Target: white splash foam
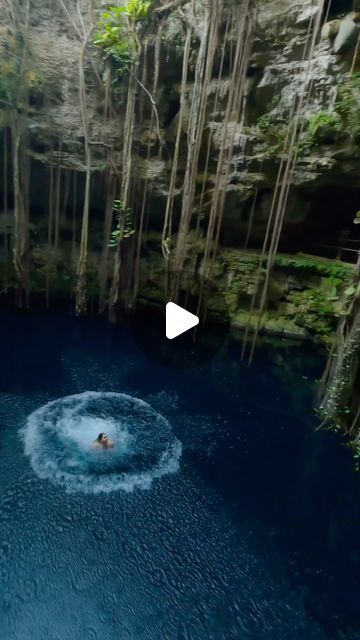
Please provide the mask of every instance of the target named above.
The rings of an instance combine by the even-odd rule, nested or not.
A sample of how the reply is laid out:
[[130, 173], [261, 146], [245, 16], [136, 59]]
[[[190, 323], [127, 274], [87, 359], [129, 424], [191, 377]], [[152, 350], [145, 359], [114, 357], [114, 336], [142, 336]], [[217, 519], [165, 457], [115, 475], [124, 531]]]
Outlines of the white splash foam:
[[[25, 452], [29, 456], [32, 467], [39, 477], [52, 481], [63, 486], [67, 492], [81, 491], [91, 493], [110, 492], [116, 490], [131, 492], [137, 488], [149, 489], [155, 479], [177, 471], [182, 450], [182, 445], [174, 436], [169, 422], [146, 402], [125, 394], [94, 392], [84, 393], [65, 397], [46, 404], [31, 414], [22, 430]], [[106, 432], [115, 443], [115, 448], [110, 450], [92, 450], [91, 444], [100, 432]]]

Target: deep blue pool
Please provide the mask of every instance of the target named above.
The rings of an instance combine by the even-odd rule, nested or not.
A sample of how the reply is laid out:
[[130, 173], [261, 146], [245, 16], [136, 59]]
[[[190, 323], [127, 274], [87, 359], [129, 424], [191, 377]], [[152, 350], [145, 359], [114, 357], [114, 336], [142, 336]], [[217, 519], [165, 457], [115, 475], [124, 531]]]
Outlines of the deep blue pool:
[[[303, 348], [265, 346], [258, 350], [253, 367], [240, 363], [241, 344], [234, 340], [207, 366], [185, 372], [161, 369], [144, 358], [125, 330], [95, 319], [77, 320], [58, 314], [21, 316], [3, 311], [0, 324], [0, 640], [263, 640], [360, 639], [360, 475], [354, 471], [351, 453], [339, 436], [315, 429], [318, 422], [313, 410], [316, 382], [324, 363], [321, 357]], [[89, 391], [102, 394], [119, 393], [147, 402], [159, 417], [154, 440], [145, 438], [148, 405], [139, 404], [142, 414], [131, 422], [131, 433], [121, 431], [125, 447], [138, 453], [121, 461], [121, 468], [130, 480], [140, 471], [146, 474], [144, 483], [131, 482], [101, 491], [102, 484], [82, 483], [87, 473], [115, 477], [111, 463], [107, 472], [57, 456], [55, 468], [52, 456], [58, 440], [48, 417], [45, 452], [41, 424], [37, 419], [34, 439], [27, 442], [46, 456], [25, 456], [23, 430], [29, 415], [50, 401]], [[175, 443], [183, 445], [177, 464], [163, 474], [156, 472], [163, 451]], [[113, 395], [109, 394], [104, 408], [96, 407], [96, 397], [91, 395], [91, 429], [97, 429], [97, 420], [111, 420]], [[61, 417], [64, 434], [71, 431], [73, 416], [66, 411]], [[79, 419], [82, 434], [86, 434], [89, 405]], [[76, 472], [82, 481], [68, 485], [68, 480]], [[116, 404], [120, 422], [125, 409]], [[133, 401], [127, 400], [126, 410], [130, 416]]]

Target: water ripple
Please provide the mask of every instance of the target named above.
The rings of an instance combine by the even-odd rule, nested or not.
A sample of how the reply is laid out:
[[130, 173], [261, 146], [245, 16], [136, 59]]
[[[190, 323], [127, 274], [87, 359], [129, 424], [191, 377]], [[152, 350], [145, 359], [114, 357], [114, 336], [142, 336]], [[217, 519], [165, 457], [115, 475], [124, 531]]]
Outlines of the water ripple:
[[[178, 470], [181, 453], [181, 444], [174, 436], [169, 422], [146, 402], [125, 394], [98, 392], [86, 392], [54, 400], [39, 408], [30, 415], [22, 431], [25, 453], [29, 456], [32, 467], [40, 478], [50, 480], [61, 485], [69, 492], [82, 491], [88, 493], [110, 492], [116, 490], [131, 492], [136, 488], [147, 489], [151, 486], [154, 479]], [[106, 432], [115, 443], [114, 449], [94, 450], [90, 445], [100, 432]]]

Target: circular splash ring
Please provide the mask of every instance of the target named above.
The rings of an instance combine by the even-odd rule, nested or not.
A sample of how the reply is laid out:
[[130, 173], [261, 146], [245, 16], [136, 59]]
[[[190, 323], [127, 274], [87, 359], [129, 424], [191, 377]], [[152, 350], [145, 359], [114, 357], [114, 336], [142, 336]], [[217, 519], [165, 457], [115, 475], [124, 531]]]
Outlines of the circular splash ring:
[[[86, 392], [61, 398], [46, 404], [30, 414], [22, 431], [25, 452], [29, 457], [32, 468], [40, 478], [49, 480], [64, 487], [69, 492], [81, 491], [89, 493], [110, 492], [116, 490], [131, 492], [136, 488], [149, 489], [154, 479], [178, 470], [182, 447], [180, 442], [174, 436], [169, 422], [146, 402], [124, 394], [104, 392]], [[101, 450], [91, 448], [92, 443], [100, 432], [106, 432], [116, 445], [113, 449]]]

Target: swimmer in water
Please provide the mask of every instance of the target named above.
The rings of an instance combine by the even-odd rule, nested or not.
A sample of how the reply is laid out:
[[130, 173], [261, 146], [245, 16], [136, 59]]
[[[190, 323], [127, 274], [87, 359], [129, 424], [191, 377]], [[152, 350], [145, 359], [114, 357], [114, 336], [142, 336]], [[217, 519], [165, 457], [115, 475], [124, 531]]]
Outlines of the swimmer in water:
[[113, 448], [114, 446], [114, 442], [110, 439], [106, 433], [100, 433], [96, 439], [92, 444], [92, 448], [96, 449], [100, 449]]

